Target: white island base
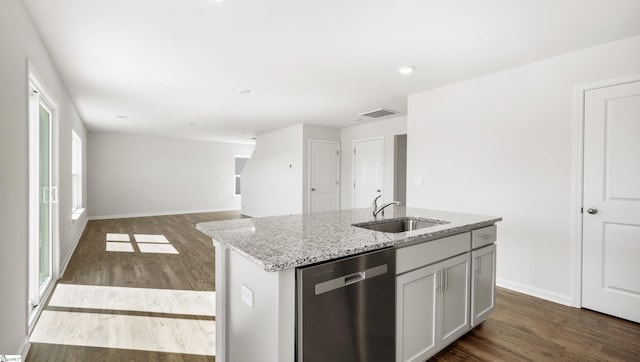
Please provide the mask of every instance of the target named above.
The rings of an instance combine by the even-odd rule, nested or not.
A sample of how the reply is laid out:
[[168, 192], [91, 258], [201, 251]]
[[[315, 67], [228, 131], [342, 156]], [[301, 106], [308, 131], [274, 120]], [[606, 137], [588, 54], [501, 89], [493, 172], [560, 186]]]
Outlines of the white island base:
[[[216, 304], [216, 361], [237, 361], [294, 362], [295, 358], [295, 268], [272, 272], [267, 272], [238, 253], [214, 241], [215, 250]], [[250, 297], [253, 307], [242, 300], [244, 286], [253, 293]]]

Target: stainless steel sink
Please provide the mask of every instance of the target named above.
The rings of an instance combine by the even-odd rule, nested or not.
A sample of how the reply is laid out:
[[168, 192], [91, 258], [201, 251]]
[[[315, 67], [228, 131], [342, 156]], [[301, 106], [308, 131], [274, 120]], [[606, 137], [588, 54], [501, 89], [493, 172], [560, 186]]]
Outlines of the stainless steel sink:
[[363, 222], [364, 223], [351, 224], [354, 226], [371, 230], [390, 233], [397, 233], [410, 231], [425, 228], [446, 224], [450, 222], [444, 221], [427, 219], [412, 217], [404, 217], [402, 218], [390, 219], [386, 220]]

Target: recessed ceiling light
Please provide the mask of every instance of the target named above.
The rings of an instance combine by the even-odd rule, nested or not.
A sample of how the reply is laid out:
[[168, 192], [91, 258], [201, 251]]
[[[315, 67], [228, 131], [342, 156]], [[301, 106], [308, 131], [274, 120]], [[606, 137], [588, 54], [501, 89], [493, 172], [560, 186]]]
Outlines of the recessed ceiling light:
[[192, 127], [196, 126], [196, 123], [189, 123], [188, 126]]
[[127, 117], [128, 116], [120, 115], [116, 115], [116, 118], [122, 119], [126, 119]]
[[402, 66], [398, 68], [398, 71], [402, 74], [411, 74], [415, 69], [415, 67], [413, 66]]
[[247, 89], [237, 89], [236, 92], [240, 94], [247, 94], [251, 93], [251, 90]]

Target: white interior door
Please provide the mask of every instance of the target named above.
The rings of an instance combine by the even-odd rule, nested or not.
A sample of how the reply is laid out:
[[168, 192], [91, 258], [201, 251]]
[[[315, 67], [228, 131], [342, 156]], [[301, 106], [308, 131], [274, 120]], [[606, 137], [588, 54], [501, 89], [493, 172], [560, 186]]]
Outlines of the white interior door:
[[584, 101], [584, 174], [583, 253], [582, 302], [584, 307], [640, 323], [640, 81], [586, 91]]
[[354, 141], [353, 170], [354, 190], [353, 208], [369, 207], [377, 196], [383, 194], [383, 139], [374, 139], [358, 141]]
[[315, 140], [310, 140], [310, 167], [309, 182], [310, 186], [309, 197], [309, 211], [314, 212], [333, 211], [338, 209], [339, 193], [339, 146], [338, 142]]

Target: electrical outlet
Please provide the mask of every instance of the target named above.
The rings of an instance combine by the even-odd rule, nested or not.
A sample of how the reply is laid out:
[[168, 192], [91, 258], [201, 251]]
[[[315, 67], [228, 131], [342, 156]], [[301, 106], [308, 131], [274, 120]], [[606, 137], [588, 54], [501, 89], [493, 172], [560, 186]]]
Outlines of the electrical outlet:
[[241, 297], [242, 301], [250, 307], [253, 308], [253, 292], [250, 288], [243, 284], [241, 290]]
[[414, 180], [414, 185], [417, 187], [423, 187], [423, 178], [421, 177], [416, 177]]

